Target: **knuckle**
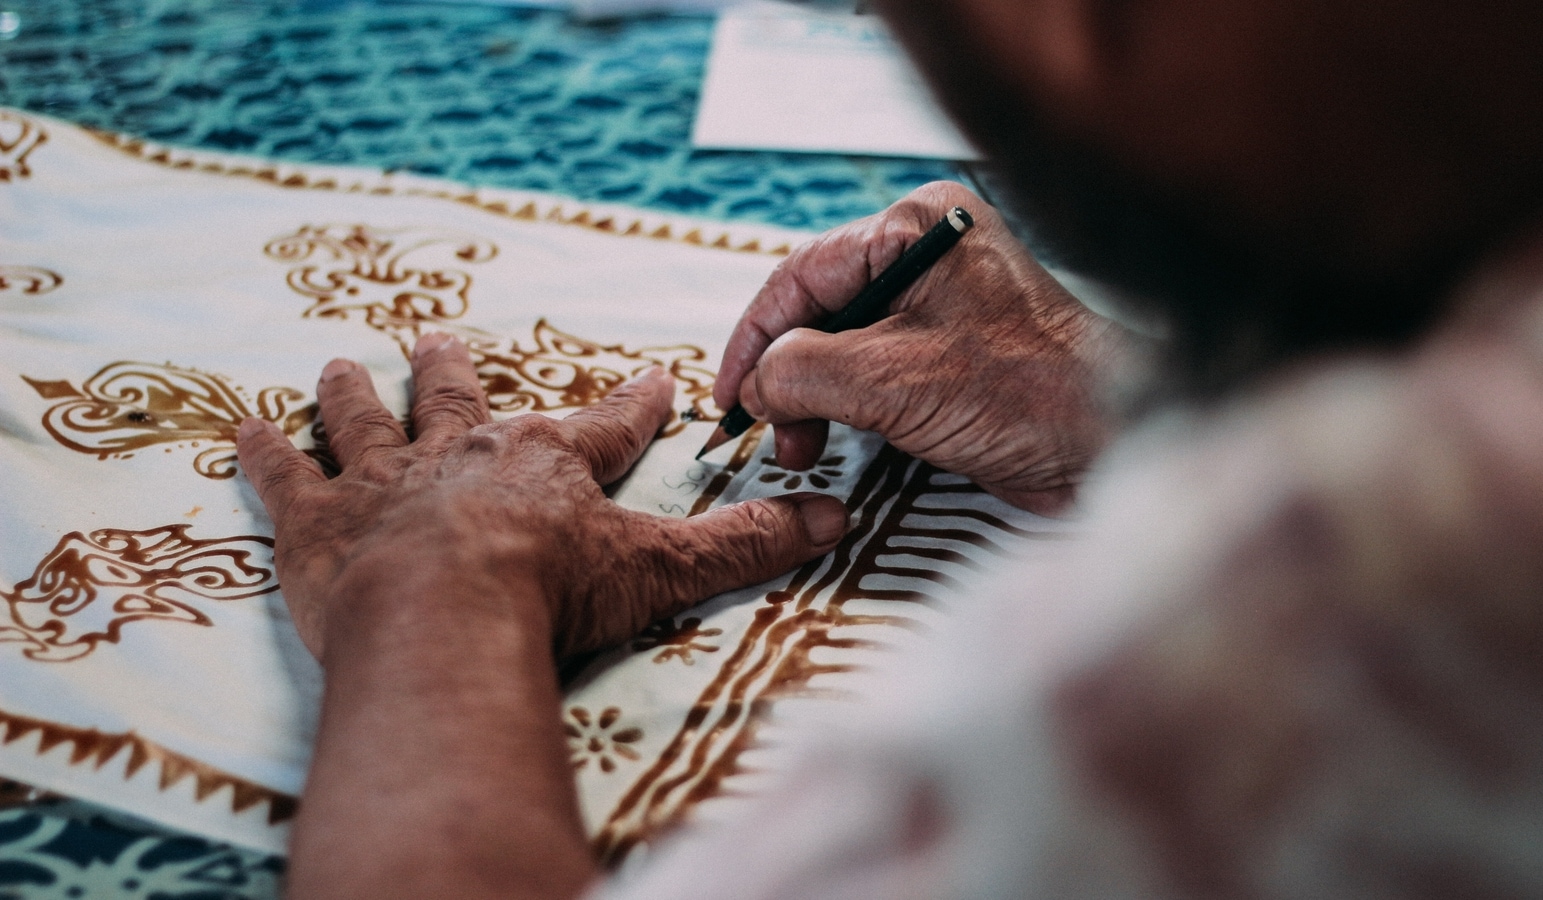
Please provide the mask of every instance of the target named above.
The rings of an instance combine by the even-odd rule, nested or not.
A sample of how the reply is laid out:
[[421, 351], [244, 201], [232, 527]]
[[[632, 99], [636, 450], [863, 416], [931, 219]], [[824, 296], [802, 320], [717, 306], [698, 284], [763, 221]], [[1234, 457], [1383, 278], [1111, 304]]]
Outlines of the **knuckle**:
[[346, 468], [345, 474], [354, 480], [377, 484], [386, 483], [395, 479], [401, 471], [401, 465], [387, 453], [370, 453], [356, 460]]
[[806, 265], [810, 257], [818, 254], [821, 247], [834, 241], [839, 241], [859, 223], [847, 223], [826, 231], [793, 247], [790, 253], [779, 262], [774, 269], [770, 280], [788, 277]]
[[559, 423], [538, 413], [526, 413], [508, 420], [502, 427], [513, 437], [523, 441], [561, 442], [562, 438]]
[[488, 426], [479, 426], [468, 431], [459, 437], [457, 443], [463, 453], [497, 454], [503, 446], [502, 433], [495, 428]]
[[624, 408], [614, 405], [594, 406], [586, 410], [582, 420], [574, 423], [574, 440], [594, 457], [608, 461], [614, 461], [626, 458], [641, 441], [641, 430]]
[[420, 395], [417, 399], [414, 410], [415, 416], [440, 417], [451, 416], [477, 425], [483, 421], [486, 407], [481, 390], [474, 386], [458, 382], [440, 385]]
[[927, 183], [914, 190], [910, 196], [941, 215], [943, 211], [953, 206], [979, 199], [972, 191], [957, 182], [942, 180]]
[[[786, 280], [789, 276], [791, 271], [798, 267], [803, 256], [807, 255], [808, 251], [804, 245], [792, 250], [787, 257], [778, 262], [767, 279], [767, 284], [777, 283]], [[765, 293], [767, 289], [763, 288], [761, 293]]]
[[275, 454], [268, 459], [258, 475], [258, 483], [259, 493], [265, 495], [272, 491], [282, 488], [292, 482], [298, 482], [311, 472], [307, 458], [288, 454]]
[[792, 536], [789, 517], [784, 503], [752, 501], [728, 507], [724, 510], [733, 516], [732, 527], [720, 530], [718, 543], [723, 563], [741, 579], [756, 577], [781, 568], [782, 551]]
[[926, 208], [910, 207], [905, 215], [890, 215], [882, 222], [875, 239], [870, 246], [870, 268], [875, 276], [925, 233], [925, 227], [921, 223], [931, 216], [930, 203]]
[[740, 521], [740, 527], [744, 533], [752, 536], [775, 535], [785, 530], [787, 518], [782, 509], [782, 503], [748, 502], [727, 507], [732, 510]]
[[809, 329], [792, 329], [771, 343], [758, 365], [762, 369], [769, 367], [781, 378], [785, 378], [791, 372], [819, 355], [819, 333]]
[[627, 412], [634, 397], [619, 393], [625, 388], [619, 388], [605, 400], [587, 408], [574, 419], [575, 424], [584, 429], [599, 428], [611, 428], [624, 424], [628, 421]]
[[541, 451], [554, 451], [566, 455], [577, 452], [578, 446], [566, 422], [555, 420], [538, 413], [526, 413], [506, 421], [499, 426], [500, 430], [519, 453], [526, 454]]
[[629, 453], [631, 444], [626, 435], [616, 430], [607, 429], [594, 432], [588, 435], [585, 440], [586, 449], [595, 457], [606, 462], [612, 462], [625, 458]]
[[776, 359], [764, 358], [753, 374], [755, 393], [768, 414], [779, 418], [789, 413], [790, 400], [795, 394], [789, 383], [789, 367], [782, 364], [783, 356]]
[[334, 429], [328, 428], [333, 442], [345, 441], [356, 434], [362, 432], [385, 431], [397, 434], [403, 430], [399, 421], [386, 409], [377, 405], [356, 411], [347, 417]]
[[239, 464], [245, 470], [254, 473], [263, 471], [277, 462], [284, 448], [276, 445], [268, 433], [264, 432], [250, 437], [238, 437], [236, 449]]

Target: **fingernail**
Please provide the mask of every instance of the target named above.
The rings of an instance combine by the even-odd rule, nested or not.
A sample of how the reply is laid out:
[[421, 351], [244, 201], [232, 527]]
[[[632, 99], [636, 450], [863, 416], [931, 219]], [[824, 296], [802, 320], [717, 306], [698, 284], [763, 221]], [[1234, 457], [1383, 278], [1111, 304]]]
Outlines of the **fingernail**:
[[455, 341], [455, 336], [442, 332], [433, 332], [422, 336], [416, 342], [413, 353], [416, 358], [439, 350]]
[[794, 466], [790, 465], [793, 448], [790, 444], [792, 436], [789, 432], [777, 427], [773, 432], [774, 450], [774, 457], [778, 465], [786, 469], [793, 470]]
[[757, 381], [757, 370], [752, 369], [742, 383], [740, 393], [739, 402], [752, 417], [764, 421], [766, 417], [766, 410], [759, 396]]
[[347, 359], [338, 358], [330, 361], [323, 369], [320, 376], [320, 381], [325, 383], [350, 372], [354, 369], [355, 364]]
[[243, 441], [253, 439], [259, 432], [264, 431], [265, 421], [256, 417], [247, 417], [240, 424], [238, 430], [238, 441]]
[[662, 365], [653, 365], [636, 374], [629, 380], [635, 382], [640, 382], [652, 379], [659, 379], [662, 377], [671, 377]]
[[844, 505], [839, 501], [827, 496], [814, 496], [799, 501], [798, 510], [807, 534], [814, 545], [821, 546], [834, 543], [846, 532], [848, 525], [848, 516]]

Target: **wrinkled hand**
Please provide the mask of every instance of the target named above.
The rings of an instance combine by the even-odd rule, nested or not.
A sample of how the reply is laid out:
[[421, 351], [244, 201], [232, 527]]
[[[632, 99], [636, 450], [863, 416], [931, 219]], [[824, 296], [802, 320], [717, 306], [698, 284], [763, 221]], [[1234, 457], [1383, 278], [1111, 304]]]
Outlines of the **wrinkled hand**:
[[735, 504], [686, 520], [665, 519], [623, 509], [605, 497], [600, 486], [617, 480], [631, 467], [670, 415], [674, 379], [657, 368], [618, 388], [602, 402], [560, 421], [528, 414], [495, 425], [466, 348], [447, 335], [422, 337], [414, 351], [413, 441], [377, 397], [366, 369], [346, 360], [333, 360], [323, 371], [317, 394], [331, 447], [343, 471], [331, 481], [271, 423], [248, 418], [239, 429], [239, 459], [275, 523], [278, 576], [301, 638], [320, 660], [326, 647], [329, 607], [345, 601], [343, 585], [388, 583], [395, 573], [442, 574], [448, 586], [471, 573], [483, 584], [538, 585], [536, 600], [519, 591], [469, 597], [448, 588], [417, 600], [423, 603], [524, 603], [551, 628], [558, 657], [621, 643], [653, 621], [719, 592], [768, 579], [830, 549], [846, 529], [846, 510], [834, 497], [807, 494]]
[[[797, 249], [778, 267], [744, 313], [726, 348], [714, 400], [725, 409], [740, 401], [755, 418], [775, 425], [778, 464], [791, 468], [812, 467], [824, 447], [829, 420], [879, 433], [900, 449], [969, 479], [1012, 504], [1038, 512], [1053, 512], [1069, 502], [1089, 461], [1108, 439], [1110, 428], [1095, 398], [1098, 374], [1120, 342], [1114, 325], [1088, 311], [1037, 264], [988, 205], [958, 184], [940, 182], [923, 186], [882, 213], [835, 229]], [[969, 210], [977, 226], [892, 305], [893, 315], [866, 329], [831, 336], [806, 327], [844, 305], [956, 204]]]

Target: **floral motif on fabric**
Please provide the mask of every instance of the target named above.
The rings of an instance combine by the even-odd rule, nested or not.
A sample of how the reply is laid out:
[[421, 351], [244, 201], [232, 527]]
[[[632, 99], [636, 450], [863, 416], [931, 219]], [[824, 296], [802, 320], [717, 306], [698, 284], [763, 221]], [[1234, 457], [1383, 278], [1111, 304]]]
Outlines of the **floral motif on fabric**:
[[471, 305], [472, 276], [459, 266], [490, 261], [498, 252], [496, 245], [469, 235], [421, 229], [384, 229], [361, 225], [302, 226], [296, 232], [270, 241], [263, 251], [272, 259], [293, 264], [285, 279], [290, 288], [313, 302], [303, 313], [304, 317], [358, 319], [396, 341], [404, 356], [410, 356], [413, 344], [428, 329], [452, 333], [468, 345], [492, 409], [504, 413], [541, 412], [588, 407], [613, 389], [654, 364], [666, 368], [676, 379], [694, 421], [715, 421], [721, 414], [711, 401], [714, 373], [706, 367], [707, 351], [693, 345], [679, 345], [630, 349], [621, 344], [606, 344], [561, 331], [541, 317], [533, 327], [531, 344], [458, 324]]
[[236, 436], [241, 421], [253, 416], [269, 420], [291, 437], [316, 420], [316, 409], [300, 391], [286, 387], [270, 387], [259, 391], [253, 403], [225, 377], [188, 368], [126, 361], [110, 363], [77, 386], [66, 380], [47, 381], [21, 376], [44, 399], [60, 401], [43, 413], [42, 426], [64, 447], [102, 459], [130, 457], [136, 451], [159, 445], [189, 444], [201, 450], [193, 462], [196, 472], [210, 479], [227, 479], [236, 474]]
[[359, 224], [303, 226], [293, 234], [273, 240], [264, 248], [267, 255], [276, 260], [295, 264], [286, 277], [290, 288], [314, 302], [304, 313], [305, 317], [348, 318], [360, 313], [369, 326], [403, 339], [404, 333], [416, 334], [419, 326], [458, 318], [467, 312], [472, 276], [458, 266], [486, 262], [499, 252], [494, 244], [464, 234], [423, 229], [383, 229]]
[[271, 564], [272, 539], [250, 535], [204, 540], [189, 537], [186, 523], [145, 530], [99, 529], [88, 534], [70, 532], [37, 565], [32, 575], [8, 591], [0, 590], [8, 612], [8, 621], [0, 621], [0, 643], [20, 643], [27, 658], [51, 663], [77, 660], [91, 654], [101, 642], [118, 643], [127, 624], [143, 620], [179, 621], [208, 627], [212, 622], [198, 607], [198, 602], [246, 599], [277, 590], [278, 583]]
[[674, 375], [679, 389], [699, 420], [715, 420], [720, 416], [711, 399], [714, 374], [704, 366], [708, 354], [701, 348], [687, 345], [630, 349], [620, 344], [603, 344], [560, 331], [541, 318], [533, 327], [533, 345], [524, 345], [517, 339], [496, 342], [478, 335], [465, 335], [493, 410], [504, 412], [548, 411], [589, 406], [632, 377], [657, 364]]
[[619, 760], [637, 761], [641, 756], [632, 745], [643, 739], [643, 731], [636, 727], [618, 728], [622, 714], [616, 706], [607, 707], [596, 716], [582, 706], [569, 708], [563, 724], [570, 748], [570, 758], [575, 771], [585, 769], [593, 760], [601, 771], [608, 774], [616, 770]]
[[769, 484], [778, 484], [788, 490], [796, 490], [802, 487], [806, 479], [810, 487], [824, 490], [831, 487], [833, 479], [840, 478], [844, 473], [843, 466], [847, 457], [839, 455], [831, 455], [820, 459], [809, 472], [801, 472], [784, 469], [777, 465], [775, 459], [766, 457], [761, 460], [765, 469], [758, 477], [758, 481]]

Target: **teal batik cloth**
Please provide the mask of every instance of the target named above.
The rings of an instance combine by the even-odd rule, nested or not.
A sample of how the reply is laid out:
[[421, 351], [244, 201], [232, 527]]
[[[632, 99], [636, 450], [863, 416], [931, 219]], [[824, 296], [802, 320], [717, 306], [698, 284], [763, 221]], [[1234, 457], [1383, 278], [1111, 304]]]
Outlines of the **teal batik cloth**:
[[625, 203], [661, 211], [819, 231], [880, 210], [921, 183], [959, 175], [955, 166], [943, 162], [814, 154], [698, 151], [689, 143], [713, 22], [712, 18], [673, 16], [594, 24], [573, 23], [562, 11], [434, 3], [381, 3], [308, 0], [180, 0], [39, 0], [11, 6], [20, 20], [9, 40], [0, 39], [0, 103], [191, 148], [248, 153], [295, 162], [378, 166], [487, 186], [556, 192], [587, 201]]
[[33, 807], [0, 811], [0, 900], [90, 900], [94, 898], [158, 898], [164, 900], [253, 900], [279, 896], [283, 867], [282, 859], [186, 836], [168, 833], [137, 822], [104, 816], [99, 809], [75, 803], [52, 802]]

